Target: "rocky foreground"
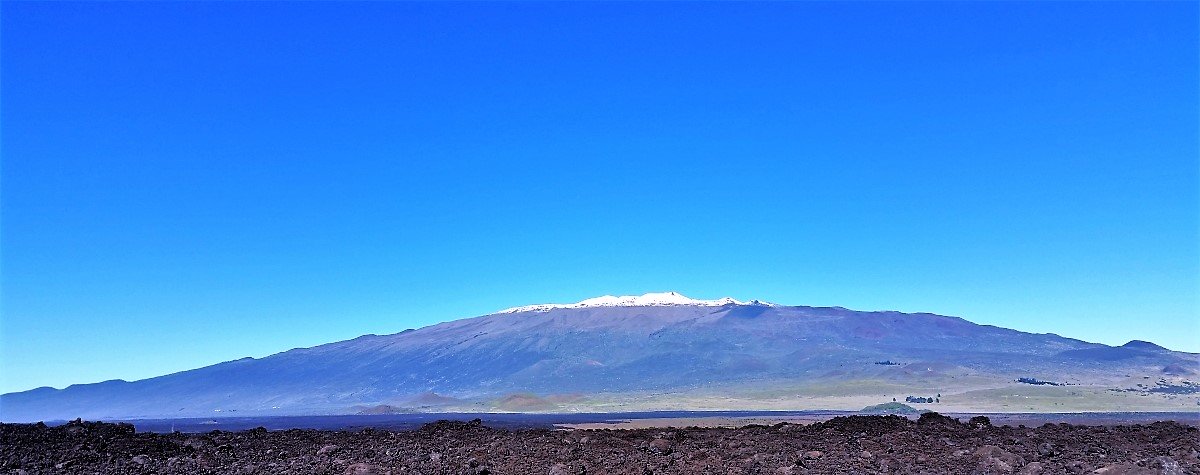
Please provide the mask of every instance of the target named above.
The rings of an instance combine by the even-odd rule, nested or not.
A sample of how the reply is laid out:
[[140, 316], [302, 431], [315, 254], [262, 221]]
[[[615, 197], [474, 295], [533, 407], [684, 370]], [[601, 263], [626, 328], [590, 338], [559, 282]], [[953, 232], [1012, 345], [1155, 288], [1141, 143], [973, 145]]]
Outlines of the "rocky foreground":
[[857, 473], [1035, 473], [1177, 474], [1200, 473], [1200, 429], [1172, 422], [1113, 427], [1048, 424], [1038, 427], [994, 427], [982, 416], [963, 422], [930, 412], [916, 421], [897, 416], [850, 416], [808, 425], [749, 426], [737, 429], [699, 428], [622, 430], [501, 430], [473, 422], [437, 422], [412, 431], [333, 431], [299, 430], [156, 434], [135, 432], [131, 425], [75, 421], [55, 428], [39, 424], [1, 424], [0, 432], [0, 473], [35, 474], [43, 473], [314, 474], [617, 474], [718, 473], [741, 474]]

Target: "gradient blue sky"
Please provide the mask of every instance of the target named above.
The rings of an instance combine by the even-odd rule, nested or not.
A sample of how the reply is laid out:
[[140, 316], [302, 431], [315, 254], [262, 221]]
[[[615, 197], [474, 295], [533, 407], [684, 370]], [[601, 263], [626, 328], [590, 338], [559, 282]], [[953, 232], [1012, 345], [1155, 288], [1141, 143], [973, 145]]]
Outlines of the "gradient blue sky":
[[935, 312], [1032, 332], [1050, 332], [1113, 345], [1144, 338], [1180, 350], [1200, 351], [1200, 166], [1198, 162], [1198, 3], [551, 3], [2, 3], [2, 364], [0, 392], [118, 378], [135, 379], [373, 333], [388, 333], [517, 305], [673, 289], [696, 298], [758, 298], [782, 303]]

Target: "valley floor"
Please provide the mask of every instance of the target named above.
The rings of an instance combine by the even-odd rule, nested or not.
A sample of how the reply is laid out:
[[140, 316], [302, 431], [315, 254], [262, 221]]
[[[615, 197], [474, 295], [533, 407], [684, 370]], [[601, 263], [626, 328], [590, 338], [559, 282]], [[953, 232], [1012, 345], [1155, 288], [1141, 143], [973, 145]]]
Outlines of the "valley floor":
[[40, 424], [0, 424], [0, 470], [4, 473], [99, 473], [122, 474], [146, 473], [399, 474], [669, 474], [676, 473], [787, 474], [810, 473], [1200, 473], [1200, 428], [1168, 421], [1144, 425], [1093, 426], [1046, 424], [1035, 427], [993, 425], [983, 417], [965, 421], [927, 413], [916, 420], [895, 416], [849, 416], [808, 424], [753, 425], [739, 428], [660, 428], [625, 430], [507, 430], [488, 427], [479, 422], [436, 422], [411, 431], [372, 430], [352, 431], [293, 430], [155, 434], [137, 432], [128, 424], [74, 422], [53, 428]]

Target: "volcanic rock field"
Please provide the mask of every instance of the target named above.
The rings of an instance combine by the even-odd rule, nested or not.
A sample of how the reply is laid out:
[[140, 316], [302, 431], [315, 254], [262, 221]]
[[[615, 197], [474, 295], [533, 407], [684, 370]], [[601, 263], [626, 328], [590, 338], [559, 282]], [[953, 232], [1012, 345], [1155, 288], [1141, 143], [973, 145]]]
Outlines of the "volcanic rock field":
[[435, 422], [413, 431], [358, 430], [354, 431], [284, 430], [213, 431], [206, 433], [137, 433], [132, 425], [77, 421], [58, 426], [38, 424], [0, 424], [0, 472], [15, 474], [134, 474], [157, 473], [186, 474], [667, 474], [718, 473], [741, 474], [860, 473], [1036, 473], [1177, 474], [1200, 473], [1200, 429], [1175, 422], [1116, 426], [1044, 425], [1036, 427], [994, 426], [984, 417], [961, 421], [929, 412], [914, 420], [898, 416], [846, 416], [807, 425], [787, 424], [735, 428], [601, 429], [596, 430], [496, 429], [477, 422]]

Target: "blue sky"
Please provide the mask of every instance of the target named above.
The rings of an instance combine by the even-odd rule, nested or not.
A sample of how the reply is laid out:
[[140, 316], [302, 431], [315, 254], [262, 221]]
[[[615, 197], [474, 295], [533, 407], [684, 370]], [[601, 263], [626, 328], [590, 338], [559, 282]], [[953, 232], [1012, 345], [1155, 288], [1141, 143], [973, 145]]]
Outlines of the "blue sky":
[[781, 303], [937, 312], [984, 323], [1113, 344], [1144, 338], [1180, 350], [1200, 351], [1200, 197], [1197, 3], [495, 3], [3, 3], [1, 8], [2, 304], [0, 391], [156, 375], [372, 333], [389, 333], [522, 304], [576, 301], [597, 295], [676, 290], [696, 298], [757, 298]]

